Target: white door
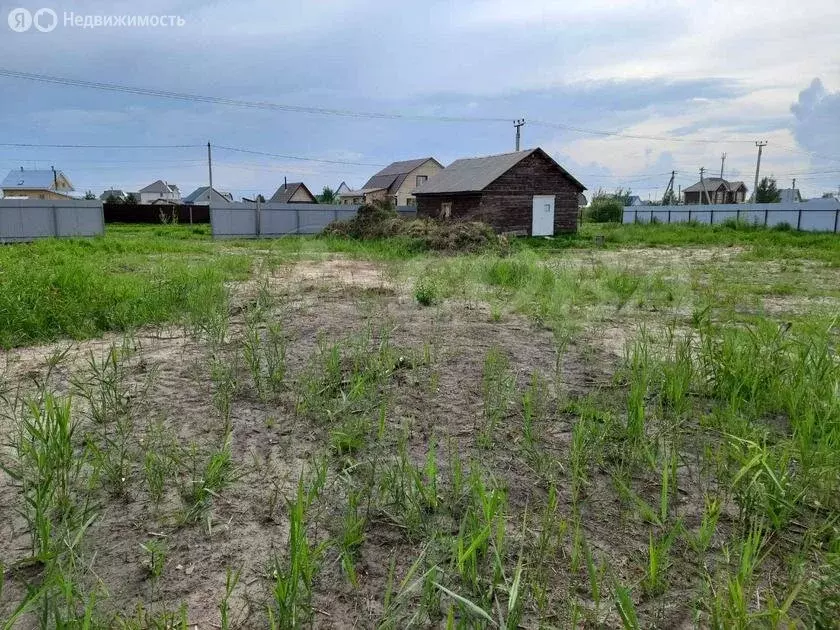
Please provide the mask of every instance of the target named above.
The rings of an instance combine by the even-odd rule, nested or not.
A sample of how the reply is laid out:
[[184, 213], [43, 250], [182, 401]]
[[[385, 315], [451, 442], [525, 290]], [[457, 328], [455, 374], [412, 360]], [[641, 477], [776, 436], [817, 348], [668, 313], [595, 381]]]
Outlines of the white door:
[[532, 236], [549, 236], [554, 234], [554, 221], [555, 199], [554, 195], [548, 195], [544, 196], [533, 196]]

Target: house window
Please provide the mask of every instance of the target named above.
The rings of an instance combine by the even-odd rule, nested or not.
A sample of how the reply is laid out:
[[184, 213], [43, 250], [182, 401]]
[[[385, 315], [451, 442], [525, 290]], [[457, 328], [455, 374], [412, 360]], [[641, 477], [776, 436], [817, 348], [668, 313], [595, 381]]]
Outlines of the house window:
[[416, 199], [413, 197], [408, 197], [406, 200], [408, 206], [414, 206], [416, 203]]
[[719, 204], [724, 202], [723, 195], [725, 194], [721, 191], [716, 191], [715, 194], [714, 199], [714, 203]]
[[452, 202], [443, 202], [441, 205], [440, 216], [439, 218], [443, 219], [447, 219], [451, 218]]
[[420, 186], [428, 180], [428, 176], [424, 175], [420, 175], [416, 176], [416, 186], [418, 187]]

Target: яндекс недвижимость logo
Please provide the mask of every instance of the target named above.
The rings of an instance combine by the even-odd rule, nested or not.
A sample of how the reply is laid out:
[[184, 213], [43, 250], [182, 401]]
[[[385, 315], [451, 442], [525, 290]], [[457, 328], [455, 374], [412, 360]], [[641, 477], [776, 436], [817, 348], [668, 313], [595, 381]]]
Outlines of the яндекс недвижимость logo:
[[17, 8], [10, 11], [8, 17], [8, 24], [11, 30], [21, 33], [29, 30], [34, 27], [38, 31], [45, 33], [53, 31], [58, 26], [58, 16], [54, 10], [47, 8], [43, 8], [39, 9], [33, 13], [24, 8]]

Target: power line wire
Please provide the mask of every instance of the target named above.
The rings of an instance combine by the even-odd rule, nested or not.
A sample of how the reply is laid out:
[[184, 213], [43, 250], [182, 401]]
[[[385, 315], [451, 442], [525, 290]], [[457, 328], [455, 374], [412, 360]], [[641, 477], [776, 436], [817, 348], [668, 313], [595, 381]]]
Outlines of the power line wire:
[[158, 149], [181, 148], [200, 148], [205, 145], [189, 145], [185, 144], [177, 145], [119, 145], [113, 144], [107, 145], [85, 144], [52, 144], [30, 143], [0, 143], [0, 147], [23, 148], [48, 148], [71, 149]]
[[[205, 103], [266, 110], [342, 117], [392, 120], [410, 120], [424, 122], [477, 123], [509, 123], [512, 118], [506, 117], [485, 117], [437, 116], [322, 108], [237, 99], [136, 87], [110, 83], [89, 81], [49, 75], [21, 72], [0, 67], [0, 76], [37, 82], [164, 98], [174, 100]], [[593, 129], [549, 121], [529, 119], [529, 124], [569, 131], [577, 133], [654, 141], [713, 144], [742, 143], [752, 143], [754, 139], [694, 138], [631, 134], [615, 131]]]
[[351, 161], [339, 160], [321, 159], [270, 153], [266, 152], [213, 144], [213, 148], [253, 155], [263, 156], [278, 159], [285, 159], [333, 164], [357, 166], [361, 166], [382, 167], [386, 166], [385, 164], [375, 163], [355, 162]]

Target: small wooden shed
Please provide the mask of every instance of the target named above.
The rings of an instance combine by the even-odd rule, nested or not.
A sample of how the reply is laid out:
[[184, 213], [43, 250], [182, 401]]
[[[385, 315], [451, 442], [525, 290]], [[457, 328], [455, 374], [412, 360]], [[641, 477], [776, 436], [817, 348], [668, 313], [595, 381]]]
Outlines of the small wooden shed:
[[492, 226], [496, 231], [536, 236], [575, 232], [577, 227], [579, 195], [586, 189], [581, 183], [540, 148], [492, 156], [457, 160], [434, 176], [414, 191], [418, 215], [442, 219], [482, 221]]

